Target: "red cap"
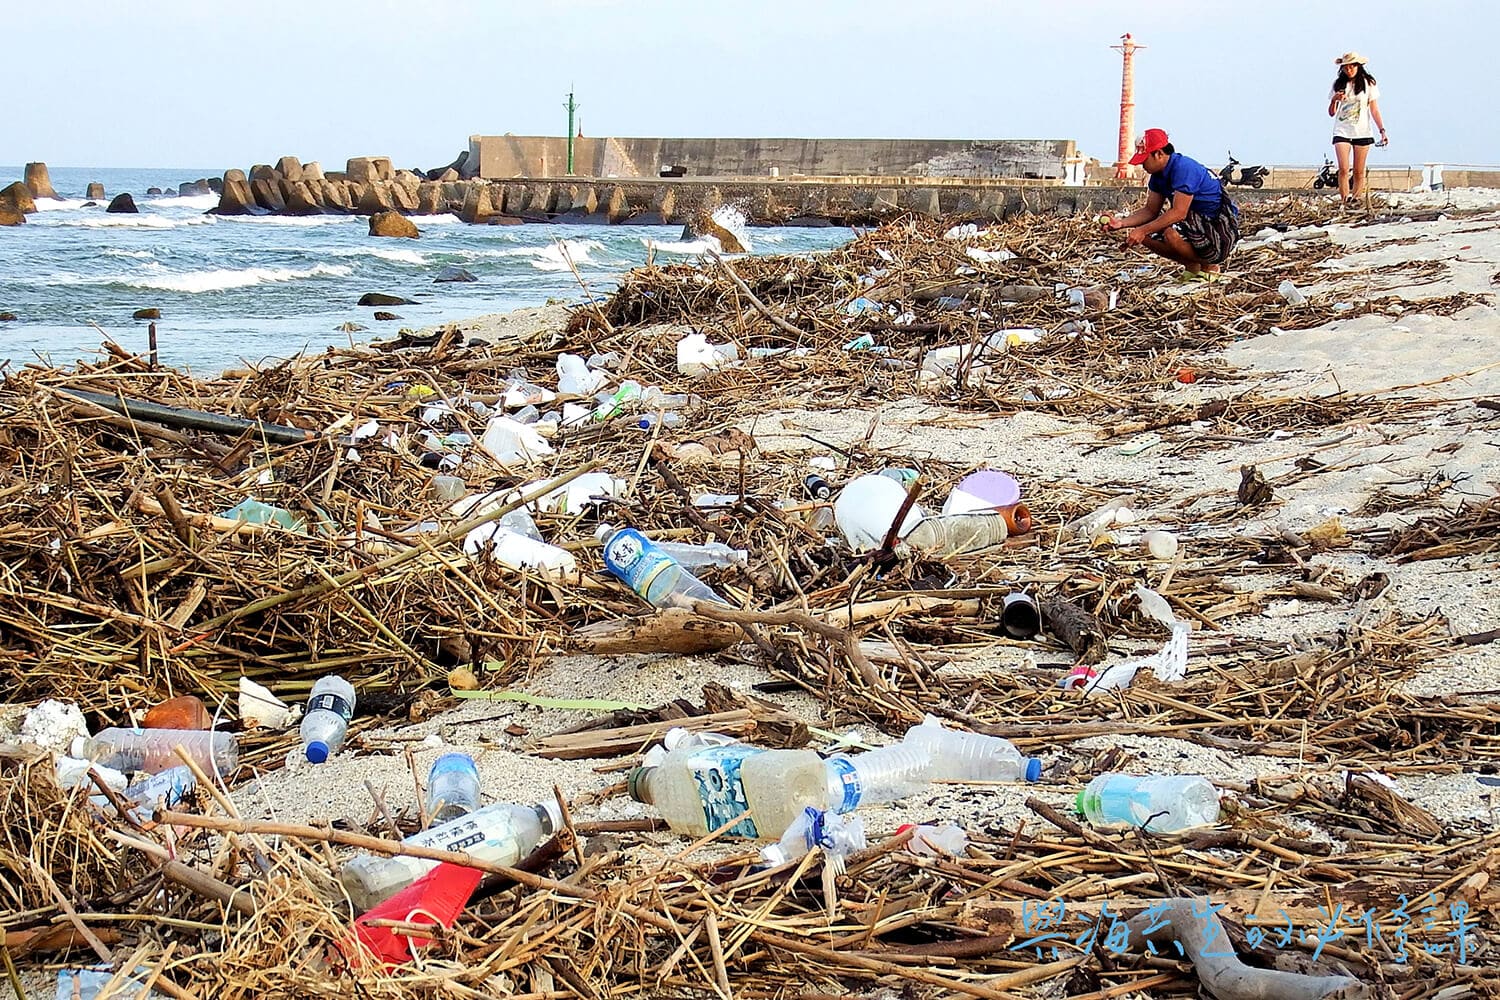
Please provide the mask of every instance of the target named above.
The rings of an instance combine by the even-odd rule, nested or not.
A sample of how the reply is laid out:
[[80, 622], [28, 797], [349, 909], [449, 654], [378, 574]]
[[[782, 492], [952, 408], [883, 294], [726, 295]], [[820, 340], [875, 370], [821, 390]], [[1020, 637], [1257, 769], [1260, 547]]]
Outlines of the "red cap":
[[1129, 160], [1130, 165], [1139, 165], [1144, 162], [1148, 155], [1161, 149], [1168, 145], [1170, 141], [1166, 133], [1159, 129], [1147, 129], [1142, 139], [1137, 144], [1136, 155]]

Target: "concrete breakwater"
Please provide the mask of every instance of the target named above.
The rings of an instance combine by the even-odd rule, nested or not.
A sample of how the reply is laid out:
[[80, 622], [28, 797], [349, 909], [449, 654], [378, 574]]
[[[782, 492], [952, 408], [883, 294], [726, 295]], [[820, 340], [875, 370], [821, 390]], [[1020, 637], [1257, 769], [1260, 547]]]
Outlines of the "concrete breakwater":
[[[1007, 179], [855, 176], [781, 179], [671, 178], [594, 179], [574, 177], [489, 180], [462, 177], [454, 167], [434, 172], [436, 177], [394, 168], [386, 157], [349, 159], [344, 172], [329, 172], [286, 156], [276, 164], [225, 172], [218, 214], [373, 214], [392, 211], [414, 216], [451, 213], [472, 224], [505, 224], [525, 222], [664, 225], [687, 224], [727, 202], [738, 205], [752, 225], [874, 225], [906, 214], [991, 221], [1025, 213], [1070, 215], [1120, 207], [1142, 197], [1140, 188], [1066, 186]], [[1258, 198], [1280, 193], [1268, 189], [1253, 193]]]

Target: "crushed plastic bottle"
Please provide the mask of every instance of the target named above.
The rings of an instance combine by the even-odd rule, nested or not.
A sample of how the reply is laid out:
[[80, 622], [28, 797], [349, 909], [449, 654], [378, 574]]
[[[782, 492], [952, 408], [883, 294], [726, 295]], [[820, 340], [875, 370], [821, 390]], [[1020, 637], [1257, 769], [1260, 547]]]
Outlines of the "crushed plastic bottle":
[[[121, 799], [130, 805], [129, 816], [137, 822], [143, 823], [152, 819], [159, 808], [172, 809], [196, 788], [196, 778], [191, 768], [185, 765], [179, 765], [154, 774], [150, 777], [125, 788], [121, 794]], [[107, 815], [113, 814], [114, 806], [106, 796], [100, 794], [89, 797], [91, 804]]]
[[1012, 744], [1003, 738], [946, 728], [935, 716], [927, 715], [922, 723], [908, 730], [903, 742], [920, 748], [928, 753], [931, 761], [930, 780], [973, 781], [1039, 781], [1043, 762], [1038, 758], [1027, 758]]
[[862, 817], [852, 815], [846, 816], [807, 806], [787, 829], [777, 843], [762, 848], [760, 853], [763, 864], [773, 867], [802, 858], [815, 846], [821, 847], [829, 858], [838, 866], [853, 853], [866, 848], [867, 840]]
[[605, 421], [622, 414], [637, 405], [642, 389], [640, 383], [630, 380], [625, 380], [611, 393], [601, 393], [597, 396], [598, 402], [592, 417], [596, 421]]
[[106, 728], [91, 737], [76, 737], [69, 752], [72, 757], [90, 760], [122, 772], [145, 772], [156, 774], [183, 763], [174, 750], [180, 745], [196, 765], [208, 773], [230, 774], [237, 765], [238, 744], [235, 735], [224, 731]]
[[[558, 377], [558, 393], [564, 395], [587, 396], [597, 391], [607, 378], [604, 372], [593, 371], [581, 357], [567, 353], [560, 353], [556, 361], [556, 369]], [[527, 402], [536, 402], [528, 399]]]
[[1143, 777], [1117, 773], [1106, 773], [1095, 778], [1076, 796], [1075, 809], [1094, 825], [1102, 827], [1123, 826], [1143, 827], [1149, 833], [1170, 833], [1218, 822], [1220, 808], [1217, 790], [1207, 778], [1199, 776], [1155, 776]]
[[445, 754], [436, 759], [429, 770], [426, 797], [429, 806], [433, 807], [432, 823], [439, 824], [475, 811], [479, 808], [480, 780], [473, 757], [464, 753], [454, 752]]
[[342, 748], [356, 704], [356, 694], [352, 684], [336, 675], [328, 675], [319, 679], [313, 686], [301, 725], [300, 732], [306, 758], [310, 763], [321, 764]]
[[605, 542], [603, 556], [606, 567], [647, 602], [657, 607], [686, 606], [696, 599], [725, 605], [725, 600], [639, 531], [627, 528], [616, 531]]
[[[561, 811], [556, 802], [550, 801], [533, 805], [495, 804], [435, 826], [403, 840], [404, 844], [465, 853], [478, 860], [501, 865], [513, 865], [528, 855], [545, 839], [562, 827]], [[405, 856], [380, 857], [365, 854], [351, 860], [340, 870], [339, 879], [355, 906], [362, 911], [377, 905], [438, 866], [436, 861]]]
[[944, 556], [969, 553], [1002, 544], [1009, 535], [1006, 519], [998, 513], [977, 513], [968, 513], [927, 516], [902, 535], [902, 540], [913, 549], [921, 552]]
[[967, 833], [955, 824], [948, 823], [940, 826], [904, 824], [896, 830], [898, 834], [911, 830], [912, 834], [906, 845], [907, 850], [911, 853], [924, 856], [963, 856], [966, 851], [969, 840]]
[[656, 764], [631, 771], [628, 788], [632, 799], [651, 805], [675, 833], [699, 838], [722, 828], [727, 836], [750, 839], [768, 839], [787, 829], [806, 807], [827, 808], [829, 782], [824, 760], [812, 749], [764, 749], [738, 743], [727, 745], [702, 745], [692, 740], [670, 751]]
[[711, 568], [728, 568], [747, 565], [748, 550], [737, 549], [720, 542], [697, 544], [674, 542], [654, 542], [656, 547], [670, 556], [687, 570], [694, 571]]
[[468, 557], [478, 559], [483, 553], [502, 566], [521, 572], [531, 572], [561, 580], [573, 577], [577, 572], [577, 561], [571, 552], [511, 529], [498, 522], [491, 522], [472, 529], [465, 537], [463, 547]]

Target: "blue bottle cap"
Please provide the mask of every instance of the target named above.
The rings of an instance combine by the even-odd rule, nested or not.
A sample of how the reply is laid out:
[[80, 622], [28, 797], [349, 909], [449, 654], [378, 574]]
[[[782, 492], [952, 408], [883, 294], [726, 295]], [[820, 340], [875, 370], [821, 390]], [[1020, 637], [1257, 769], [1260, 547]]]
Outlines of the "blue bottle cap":
[[1025, 772], [1025, 779], [1029, 782], [1038, 782], [1041, 776], [1042, 766], [1042, 759], [1033, 757], [1027, 760]]
[[320, 740], [316, 740], [309, 743], [306, 748], [306, 756], [308, 761], [316, 764], [325, 762], [329, 755], [329, 748], [326, 742]]

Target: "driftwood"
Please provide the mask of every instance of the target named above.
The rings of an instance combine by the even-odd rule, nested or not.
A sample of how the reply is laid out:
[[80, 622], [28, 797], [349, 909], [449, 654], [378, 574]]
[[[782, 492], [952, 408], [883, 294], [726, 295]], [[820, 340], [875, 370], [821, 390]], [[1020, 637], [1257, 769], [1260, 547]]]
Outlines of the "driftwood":
[[666, 652], [678, 654], [693, 654], [717, 651], [744, 641], [743, 631], [735, 625], [704, 619], [682, 609], [673, 608], [645, 618], [631, 618], [598, 622], [582, 627], [573, 633], [573, 642], [578, 649], [597, 654], [619, 654], [653, 652]]
[[1098, 663], [1104, 659], [1107, 649], [1098, 619], [1077, 605], [1058, 595], [1054, 595], [1042, 598], [1040, 605], [1043, 618], [1049, 630], [1075, 653], [1081, 663]]
[[1347, 976], [1310, 976], [1247, 966], [1235, 955], [1223, 926], [1216, 913], [1209, 911], [1207, 899], [1200, 904], [1186, 898], [1173, 898], [1158, 904], [1151, 910], [1137, 915], [1129, 921], [1131, 950], [1144, 950], [1147, 941], [1177, 940], [1191, 961], [1205, 991], [1219, 1000], [1356, 1000], [1370, 996], [1370, 990], [1358, 980]]

